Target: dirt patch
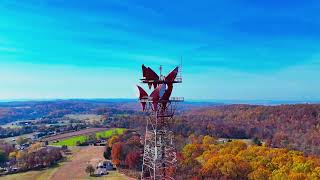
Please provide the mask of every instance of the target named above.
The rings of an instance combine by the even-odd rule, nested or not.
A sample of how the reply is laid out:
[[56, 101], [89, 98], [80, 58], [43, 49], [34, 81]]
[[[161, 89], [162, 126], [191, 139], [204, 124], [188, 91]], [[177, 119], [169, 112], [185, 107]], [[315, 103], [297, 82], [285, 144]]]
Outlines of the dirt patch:
[[70, 161], [65, 164], [60, 168], [53, 174], [51, 179], [54, 180], [59, 180], [66, 179], [70, 180], [79, 179], [85, 179], [89, 178], [88, 174], [86, 174], [85, 169], [89, 163], [95, 166], [101, 161], [104, 160], [103, 154], [104, 150], [104, 147], [98, 146], [89, 146], [85, 147], [81, 147], [80, 151], [75, 154], [71, 159]]

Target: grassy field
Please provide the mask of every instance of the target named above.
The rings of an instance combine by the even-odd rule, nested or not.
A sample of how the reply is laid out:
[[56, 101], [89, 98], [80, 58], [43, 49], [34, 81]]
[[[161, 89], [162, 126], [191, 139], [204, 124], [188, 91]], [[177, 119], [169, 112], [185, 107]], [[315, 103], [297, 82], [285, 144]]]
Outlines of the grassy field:
[[103, 156], [104, 147], [89, 146], [85, 147], [71, 147], [72, 155], [68, 156], [66, 160], [53, 167], [42, 170], [35, 171], [31, 171], [9, 175], [3, 176], [0, 177], [1, 180], [59, 180], [63, 179], [92, 180], [96, 179], [103, 180], [101, 179], [112, 180], [130, 180], [131, 178], [125, 176], [116, 171], [109, 171], [110, 174], [100, 177], [91, 177], [84, 171], [87, 164], [89, 162], [96, 165], [99, 161], [104, 160]]
[[[20, 173], [3, 176], [0, 177], [1, 180], [46, 180], [51, 179], [51, 178], [56, 172], [59, 169], [69, 162], [70, 162], [73, 155], [68, 155], [65, 160], [52, 167], [40, 170], [37, 170]], [[77, 154], [79, 151], [79, 149], [77, 148], [68, 148], [71, 150], [72, 154]]]
[[65, 117], [70, 119], [77, 120], [85, 121], [90, 122], [95, 122], [100, 121], [104, 118], [103, 117], [102, 115], [90, 114], [67, 114], [69, 115], [65, 115]]
[[62, 165], [58, 165], [44, 170], [33, 171], [23, 172], [25, 173], [20, 173], [9, 175], [4, 176], [0, 177], [0, 179], [5, 180], [40, 180], [46, 180], [54, 174], [58, 168], [59, 169], [61, 166]]
[[85, 171], [85, 169], [88, 163], [93, 165], [94, 167], [100, 162], [106, 159], [103, 158], [104, 147], [98, 146], [87, 146], [85, 147], [77, 147], [81, 150], [77, 153], [75, 153], [71, 160], [67, 163], [62, 166], [51, 175], [48, 179], [53, 180], [62, 180], [66, 179], [67, 180], [71, 179], [78, 180], [83, 180], [87, 179], [91, 180], [95, 179], [118, 180], [131, 180], [131, 178], [125, 176], [116, 171], [109, 171], [110, 174], [100, 177], [90, 177]]
[[87, 179], [94, 180], [133, 180], [133, 178], [130, 178], [122, 174], [121, 174], [117, 171], [109, 171], [109, 174], [104, 176], [98, 177], [90, 177]]
[[[76, 146], [76, 145], [78, 141], [82, 143], [85, 142], [88, 136], [86, 135], [81, 135], [72, 137], [62, 140], [58, 141], [60, 142], [51, 143], [51, 145], [56, 145], [60, 146], [64, 145], [71, 146]], [[96, 132], [95, 134], [97, 138], [101, 137], [102, 138], [108, 138], [115, 134], [121, 134], [123, 133], [125, 129], [121, 128], [113, 128], [115, 129], [105, 130], [107, 131]]]
[[[66, 168], [62, 165], [67, 163], [63, 163], [63, 164], [52, 167], [48, 169], [36, 171], [32, 171], [21, 173], [9, 175], [4, 176], [0, 177], [1, 180], [51, 180], [60, 179], [52, 176], [56, 176], [57, 173], [60, 173], [61, 170], [59, 169]], [[103, 179], [110, 180], [126, 180], [133, 179], [121, 174], [117, 171], [109, 171], [109, 174], [104, 176], [98, 177], [92, 177], [85, 175], [78, 179], [101, 180], [105, 180]], [[85, 170], [80, 169], [81, 172]]]
[[77, 131], [76, 131], [60, 134], [55, 135], [51, 136], [41, 139], [43, 141], [53, 142], [54, 141], [66, 139], [77, 136], [85, 135], [86, 136], [97, 133], [98, 132], [105, 131], [109, 129], [103, 128], [86, 128], [88, 129], [84, 129]]
[[76, 136], [66, 139], [62, 140], [58, 142], [53, 143], [50, 145], [57, 145], [61, 146], [63, 145], [72, 146], [76, 146], [77, 144], [77, 142], [84, 143], [86, 141], [87, 137], [88, 136], [81, 135], [80, 136]]
[[99, 137], [102, 138], [108, 138], [115, 134], [123, 134], [123, 133], [125, 129], [123, 128], [115, 128], [110, 130], [99, 132], [96, 133], [96, 137], [99, 138]]

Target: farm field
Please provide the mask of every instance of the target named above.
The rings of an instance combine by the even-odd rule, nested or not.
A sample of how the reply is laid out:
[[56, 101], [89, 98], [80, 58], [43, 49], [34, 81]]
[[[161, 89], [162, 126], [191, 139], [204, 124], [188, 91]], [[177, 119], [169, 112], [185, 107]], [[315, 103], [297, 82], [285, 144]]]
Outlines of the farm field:
[[104, 147], [96, 146], [87, 146], [85, 147], [78, 147], [79, 151], [76, 153], [74, 155], [70, 160], [70, 161], [61, 166], [58, 170], [53, 173], [50, 179], [54, 180], [69, 179], [85, 179], [89, 177], [87, 173], [86, 175], [85, 169], [88, 163], [90, 163], [96, 166], [100, 161], [104, 160], [103, 154], [104, 150]]
[[[63, 145], [72, 146], [76, 146], [78, 141], [79, 142], [81, 143], [85, 142], [89, 134], [89, 133], [87, 133], [85, 135], [81, 135], [75, 136], [65, 139], [63, 139], [58, 142], [51, 143], [51, 145], [57, 145], [61, 146]], [[98, 138], [106, 138], [110, 137], [114, 134], [122, 134], [124, 131], [124, 129], [120, 128], [114, 128], [116, 129], [112, 129], [96, 132], [91, 133], [90, 134], [96, 133], [95, 134], [95, 136]]]
[[61, 167], [61, 165], [57, 165], [57, 166], [49, 168], [44, 170], [30, 171], [22, 173], [13, 174], [0, 177], [1, 180], [36, 180], [46, 180], [50, 178], [55, 171]]
[[65, 115], [65, 117], [71, 119], [75, 120], [79, 120], [83, 121], [92, 122], [100, 121], [104, 118], [103, 117], [102, 115], [90, 114], [67, 114], [69, 115]]
[[113, 128], [115, 129], [106, 130], [108, 131], [97, 132], [96, 135], [97, 138], [101, 137], [102, 138], [108, 138], [115, 134], [123, 134], [123, 133], [125, 129], [123, 128]]
[[94, 164], [92, 165], [97, 165], [100, 161], [104, 160], [103, 155], [104, 147], [94, 146], [88, 146], [86, 147], [77, 147], [71, 148], [73, 153], [68, 157], [66, 161], [60, 163], [56, 166], [47, 169], [35, 171], [32, 171], [4, 176], [0, 177], [1, 180], [43, 180], [51, 180], [72, 179], [83, 180], [87, 179], [92, 180], [96, 179], [119, 180], [126, 180], [131, 179], [121, 174], [116, 171], [110, 171], [110, 174], [105, 176], [99, 177], [92, 177], [88, 176], [85, 172], [85, 168], [88, 162]]
[[77, 147], [73, 148], [68, 148], [71, 150], [72, 154], [67, 156], [65, 160], [52, 167], [40, 170], [37, 170], [20, 173], [3, 176], [0, 177], [1, 180], [3, 179], [4, 180], [46, 180], [51, 179], [51, 176], [60, 168], [65, 164], [71, 161], [71, 159], [74, 155], [80, 151], [81, 150]]
[[51, 172], [54, 171], [55, 168], [50, 168], [50, 170], [36, 171], [31, 171], [23, 173], [14, 174], [10, 175], [2, 176], [1, 179], [6, 180], [21, 180], [19, 179], [28, 180], [42, 180], [46, 179], [46, 177], [50, 176]]
[[108, 130], [105, 128], [88, 128], [90, 129], [86, 129], [78, 131], [72, 132], [61, 134], [56, 135], [52, 136], [42, 139], [42, 141], [47, 141], [49, 142], [57, 140], [66, 139], [70, 137], [82, 135], [94, 134], [92, 133]]
[[98, 177], [90, 177], [87, 173], [86, 175], [85, 169], [88, 163], [92, 164], [92, 165], [96, 166], [99, 162], [104, 160], [103, 154], [104, 150], [104, 147], [96, 146], [87, 146], [85, 147], [80, 147], [80, 151], [76, 153], [72, 159], [67, 163], [62, 166], [57, 170], [54, 172], [50, 178], [51, 180], [72, 179], [98, 179], [119, 180], [126, 180], [131, 179], [121, 174], [116, 171], [110, 171], [110, 174], [106, 176]]
[[131, 178], [119, 173], [118, 171], [109, 171], [109, 174], [105, 176], [99, 177], [90, 177], [87, 179], [94, 180], [133, 180], [135, 179]]

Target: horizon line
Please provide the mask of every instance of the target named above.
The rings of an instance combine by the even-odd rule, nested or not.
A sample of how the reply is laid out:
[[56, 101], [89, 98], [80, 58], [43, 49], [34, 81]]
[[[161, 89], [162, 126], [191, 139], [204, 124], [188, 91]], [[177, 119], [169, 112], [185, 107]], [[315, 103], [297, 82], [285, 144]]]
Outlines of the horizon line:
[[[251, 100], [221, 99], [194, 99], [190, 98], [192, 99], [188, 99], [184, 102], [195, 103], [209, 103], [230, 104], [250, 104], [254, 105], [273, 104], [307, 104], [312, 103], [310, 104], [316, 103], [316, 104], [320, 103], [320, 99], [308, 100], [269, 100], [261, 100], [257, 99], [255, 100]], [[18, 98], [16, 99], [0, 99], [0, 103], [4, 103], [23, 102], [28, 102], [33, 101], [37, 102], [52, 101], [57, 101], [80, 100], [78, 101], [85, 100], [93, 101], [96, 100], [102, 100], [100, 101], [107, 100], [137, 100], [138, 102], [138, 98]]]

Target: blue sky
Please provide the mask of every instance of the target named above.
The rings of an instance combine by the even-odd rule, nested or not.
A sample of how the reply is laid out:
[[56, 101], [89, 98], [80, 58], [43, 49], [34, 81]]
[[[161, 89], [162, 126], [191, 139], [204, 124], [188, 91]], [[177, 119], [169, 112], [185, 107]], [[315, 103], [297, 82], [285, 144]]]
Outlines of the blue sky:
[[175, 96], [184, 96], [188, 99], [233, 100], [320, 100], [320, 79], [320, 2], [315, 0], [284, 0], [280, 1], [226, 0], [173, 1], [165, 0], [158, 1], [142, 0], [93, 0], [89, 1], [69, 0], [0, 0], [0, 99], [59, 98], [135, 98], [135, 87], [141, 75], [141, 63], [156, 69], [162, 64], [166, 73], [180, 63], [180, 56], [183, 56], [183, 74], [184, 82], [175, 89]]

